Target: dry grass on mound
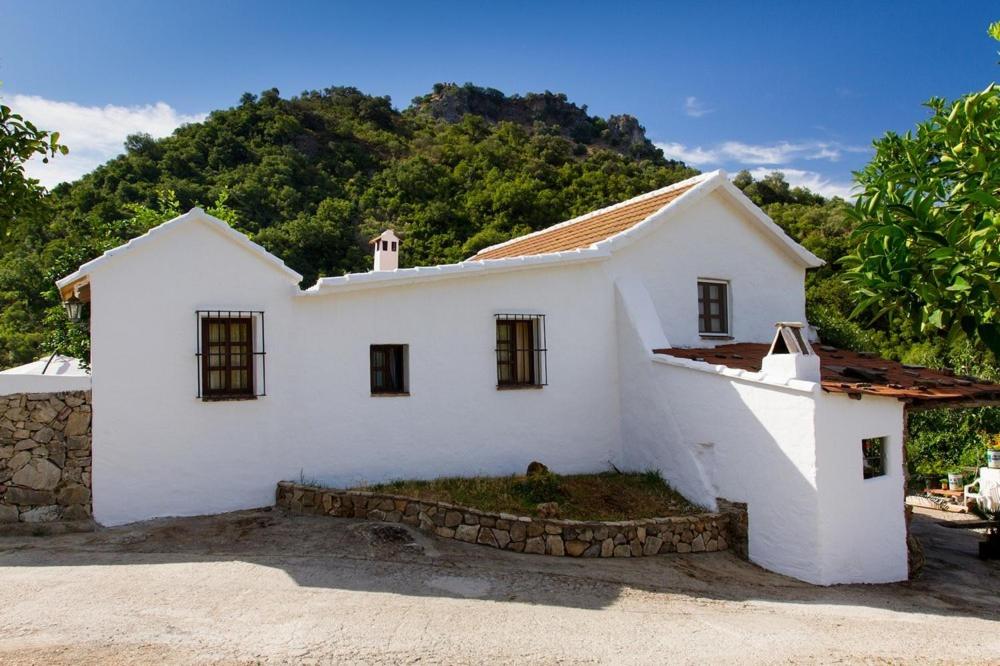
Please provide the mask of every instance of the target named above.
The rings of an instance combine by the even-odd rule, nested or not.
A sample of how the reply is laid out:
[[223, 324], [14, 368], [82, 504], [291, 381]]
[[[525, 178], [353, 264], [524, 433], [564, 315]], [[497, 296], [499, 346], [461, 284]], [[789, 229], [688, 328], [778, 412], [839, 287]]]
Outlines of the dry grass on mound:
[[529, 476], [444, 478], [427, 481], [399, 481], [363, 487], [358, 489], [446, 502], [493, 512], [503, 512], [521, 515], [536, 515], [538, 505], [547, 502], [558, 502], [558, 518], [578, 520], [623, 520], [681, 515], [701, 512], [700, 508], [691, 504], [664, 482], [657, 472], [626, 473], [609, 473], [564, 476], [548, 473]]

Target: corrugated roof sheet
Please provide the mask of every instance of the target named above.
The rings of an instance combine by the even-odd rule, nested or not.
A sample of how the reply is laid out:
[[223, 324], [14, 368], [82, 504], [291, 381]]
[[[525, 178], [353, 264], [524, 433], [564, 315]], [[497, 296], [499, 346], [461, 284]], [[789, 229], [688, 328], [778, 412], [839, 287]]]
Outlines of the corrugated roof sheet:
[[[1000, 403], [1000, 385], [979, 378], [955, 376], [949, 372], [907, 365], [881, 358], [873, 354], [852, 352], [818, 344], [814, 348], [821, 361], [821, 386], [827, 392], [861, 395], [866, 394], [893, 397], [930, 407], [977, 403]], [[770, 344], [736, 343], [710, 348], [672, 348], [653, 350], [657, 353], [755, 372], [761, 369], [762, 359], [769, 352]]]

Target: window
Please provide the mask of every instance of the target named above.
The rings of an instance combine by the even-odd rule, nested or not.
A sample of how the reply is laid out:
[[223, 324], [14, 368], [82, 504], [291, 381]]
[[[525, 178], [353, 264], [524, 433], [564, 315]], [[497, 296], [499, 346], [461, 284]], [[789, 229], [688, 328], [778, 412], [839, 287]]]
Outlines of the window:
[[202, 330], [202, 388], [204, 397], [254, 397], [254, 358], [252, 317], [206, 317], [201, 320]]
[[197, 363], [197, 397], [207, 400], [251, 399], [265, 395], [264, 313], [260, 311], [246, 311], [200, 310], [196, 313], [197, 335], [196, 359]]
[[371, 394], [376, 395], [406, 395], [408, 391], [407, 374], [407, 345], [370, 345], [370, 366]]
[[543, 315], [529, 315], [504, 314], [496, 316], [496, 340], [497, 384], [499, 388], [515, 388], [544, 386], [547, 382], [547, 364], [545, 344], [545, 321]]
[[699, 333], [706, 336], [728, 336], [730, 332], [729, 327], [729, 311], [728, 282], [704, 280], [698, 282], [698, 295]]
[[863, 471], [863, 479], [869, 479], [885, 475], [885, 451], [886, 437], [874, 437], [862, 439]]

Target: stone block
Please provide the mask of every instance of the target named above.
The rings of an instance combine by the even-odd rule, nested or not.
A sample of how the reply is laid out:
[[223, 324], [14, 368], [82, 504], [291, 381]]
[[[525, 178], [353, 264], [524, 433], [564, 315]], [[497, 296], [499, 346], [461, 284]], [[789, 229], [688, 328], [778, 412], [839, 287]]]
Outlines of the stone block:
[[562, 534], [563, 530], [562, 526], [556, 525], [547, 522], [544, 526], [544, 530], [546, 534], [551, 535], [558, 535]]
[[628, 545], [624, 544], [614, 546], [613, 557], [631, 557], [631, 550]]
[[86, 436], [69, 436], [66, 441], [66, 448], [73, 451], [82, 451], [90, 449], [90, 438]]
[[563, 540], [561, 537], [555, 534], [548, 534], [545, 538], [545, 552], [550, 555], [557, 556], [561, 556], [565, 555], [565, 550]]
[[706, 548], [705, 547], [705, 543], [702, 535], [698, 534], [691, 542], [691, 552], [704, 552]]
[[494, 547], [494, 548], [499, 547], [497, 542], [494, 536], [492, 528], [486, 527], [481, 527], [477, 539], [477, 543]]
[[653, 555], [658, 554], [663, 542], [662, 539], [657, 536], [647, 536], [644, 544], [643, 545], [643, 555]]
[[69, 437], [84, 435], [89, 430], [91, 417], [89, 412], [76, 411], [67, 418], [64, 433]]
[[12, 478], [13, 484], [35, 490], [53, 490], [59, 482], [61, 475], [61, 470], [49, 461], [42, 459], [33, 459], [18, 470]]
[[19, 512], [17, 507], [9, 505], [0, 504], [0, 523], [11, 522], [18, 522]]
[[12, 473], [17, 471], [30, 461], [32, 457], [31, 451], [19, 451], [10, 458], [7, 463], [7, 467], [12, 471]]
[[62, 517], [63, 520], [85, 520], [91, 517], [88, 507], [84, 505], [74, 505], [63, 508]]
[[78, 484], [69, 484], [60, 490], [57, 495], [57, 503], [64, 506], [79, 504], [87, 504], [90, 502], [91, 494], [89, 489], [82, 485]]
[[498, 547], [502, 549], [506, 547], [512, 540], [508, 531], [496, 528], [493, 528], [493, 535]]
[[524, 553], [540, 554], [544, 554], [546, 549], [545, 546], [545, 540], [541, 536], [528, 538], [524, 545]]
[[445, 538], [455, 538], [455, 530], [449, 527], [436, 527], [434, 531], [437, 536]]
[[444, 514], [444, 525], [450, 528], [454, 528], [463, 523], [463, 518], [461, 513], [457, 511], [449, 511]]
[[691, 553], [691, 545], [683, 542], [676, 543], [676, 552], [681, 553]]
[[525, 540], [527, 533], [527, 528], [525, 523], [519, 521], [511, 524], [509, 532], [511, 540], [515, 542], [522, 542]]
[[474, 543], [478, 537], [479, 527], [478, 525], [472, 525], [464, 524], [457, 527], [455, 531], [455, 538], [463, 542]]
[[532, 523], [527, 523], [526, 528], [527, 537], [531, 538], [540, 536], [544, 533], [545, 529], [543, 524], [536, 522], [530, 522]]
[[600, 557], [612, 557], [614, 553], [615, 544], [611, 538], [606, 538], [601, 542]]
[[576, 539], [565, 542], [565, 551], [567, 555], [574, 557], [578, 557], [582, 555], [591, 544], [589, 542]]
[[601, 555], [602, 547], [602, 543], [592, 543], [582, 554], [583, 557], [598, 557]]
[[20, 512], [20, 522], [32, 523], [53, 522], [59, 520], [61, 513], [61, 509], [57, 506], [52, 505], [48, 506], [43, 506]]
[[52, 440], [55, 432], [51, 427], [43, 427], [34, 433], [32, 437], [33, 440], [39, 443], [45, 444]]

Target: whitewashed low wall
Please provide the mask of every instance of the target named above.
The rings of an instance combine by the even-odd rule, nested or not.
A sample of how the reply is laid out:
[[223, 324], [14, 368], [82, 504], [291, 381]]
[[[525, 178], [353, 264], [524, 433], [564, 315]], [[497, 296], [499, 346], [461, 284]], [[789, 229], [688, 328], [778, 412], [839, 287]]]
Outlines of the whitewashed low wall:
[[0, 373], [0, 396], [24, 393], [56, 393], [72, 391], [89, 391], [91, 387], [90, 376], [31, 375], [7, 374]]
[[[708, 365], [653, 356], [651, 351], [658, 325], [643, 290], [634, 284], [619, 283], [618, 305], [620, 369], [629, 380], [621, 382], [624, 463], [628, 469], [659, 469], [666, 480], [693, 501], [714, 509], [714, 497], [725, 497], [748, 504], [750, 560], [766, 568], [815, 584], [894, 581], [907, 579], [901, 464], [902, 404], [893, 399], [873, 398], [855, 401], [823, 393], [817, 384], [792, 380], [786, 385], [716, 371]], [[865, 481], [862, 477], [861, 438], [875, 436], [889, 436], [889, 475]]]

